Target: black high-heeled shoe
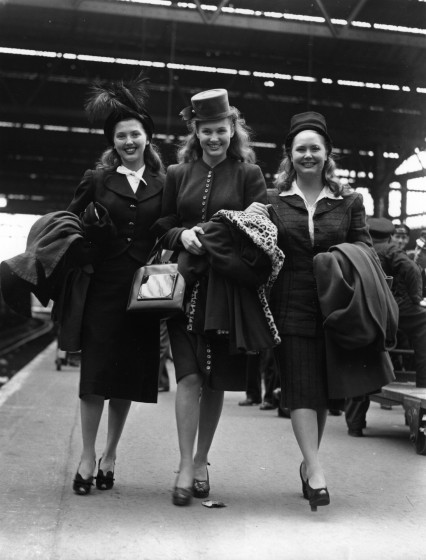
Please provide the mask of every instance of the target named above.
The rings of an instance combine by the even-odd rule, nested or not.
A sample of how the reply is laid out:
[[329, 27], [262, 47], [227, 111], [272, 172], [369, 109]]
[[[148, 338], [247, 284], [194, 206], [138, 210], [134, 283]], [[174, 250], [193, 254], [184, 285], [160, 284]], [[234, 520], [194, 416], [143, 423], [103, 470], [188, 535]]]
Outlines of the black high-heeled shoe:
[[102, 458], [98, 462], [98, 471], [96, 477], [96, 487], [101, 490], [109, 490], [113, 488], [115, 478], [114, 477], [114, 471], [108, 471], [104, 474], [102, 469], [100, 469], [100, 466]]
[[[73, 485], [72, 487], [74, 492], [78, 495], [87, 495], [91, 492], [91, 487], [94, 486], [93, 482], [94, 476], [89, 476], [86, 480], [81, 476], [77, 469], [75, 477], [73, 481]], [[96, 461], [95, 464], [96, 466]]]
[[205, 480], [199, 480], [194, 478], [193, 485], [193, 496], [196, 498], [204, 498], [208, 497], [210, 492], [209, 475], [207, 465], [210, 465], [210, 463], [207, 463], [206, 468], [207, 475], [207, 479]]
[[328, 490], [326, 487], [314, 489], [309, 485], [309, 479], [306, 483], [307, 485], [307, 489], [309, 502], [312, 512], [316, 512], [318, 506], [324, 506], [330, 504], [330, 498]]
[[309, 499], [307, 487], [307, 483], [303, 478], [302, 474], [302, 470], [303, 460], [302, 463], [301, 462], [299, 472], [302, 485], [302, 491], [304, 499]]
[[193, 488], [184, 488], [175, 486], [173, 489], [172, 499], [172, 503], [177, 506], [186, 506], [190, 504], [192, 500], [193, 494]]

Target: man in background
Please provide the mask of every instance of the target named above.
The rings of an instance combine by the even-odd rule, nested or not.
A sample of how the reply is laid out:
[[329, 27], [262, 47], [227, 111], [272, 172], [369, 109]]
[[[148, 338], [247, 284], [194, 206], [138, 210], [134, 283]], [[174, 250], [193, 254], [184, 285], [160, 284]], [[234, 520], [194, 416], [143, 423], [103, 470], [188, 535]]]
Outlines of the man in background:
[[[393, 277], [392, 292], [399, 307], [399, 329], [408, 339], [414, 351], [414, 360], [416, 372], [416, 386], [426, 388], [426, 309], [420, 305], [422, 298], [422, 284], [420, 268], [407, 254], [391, 240], [394, 233], [394, 226], [391, 221], [384, 218], [369, 218], [367, 222], [372, 239], [374, 248], [378, 255], [383, 269], [387, 276]], [[363, 437], [363, 429], [366, 425], [366, 416], [370, 401], [368, 395], [347, 400], [345, 414], [349, 435], [355, 437]]]

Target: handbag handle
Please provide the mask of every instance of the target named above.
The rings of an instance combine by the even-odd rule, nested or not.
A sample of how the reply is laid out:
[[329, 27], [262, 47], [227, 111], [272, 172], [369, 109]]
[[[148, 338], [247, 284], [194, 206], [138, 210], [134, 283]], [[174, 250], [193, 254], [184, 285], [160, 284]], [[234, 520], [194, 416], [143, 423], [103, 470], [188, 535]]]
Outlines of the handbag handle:
[[[161, 259], [163, 248], [163, 244], [164, 238], [166, 234], [163, 234], [155, 243], [150, 252], [147, 259], [146, 264], [146, 265], [157, 264], [162, 263]], [[169, 261], [170, 261], [173, 255], [173, 251], [168, 260]]]

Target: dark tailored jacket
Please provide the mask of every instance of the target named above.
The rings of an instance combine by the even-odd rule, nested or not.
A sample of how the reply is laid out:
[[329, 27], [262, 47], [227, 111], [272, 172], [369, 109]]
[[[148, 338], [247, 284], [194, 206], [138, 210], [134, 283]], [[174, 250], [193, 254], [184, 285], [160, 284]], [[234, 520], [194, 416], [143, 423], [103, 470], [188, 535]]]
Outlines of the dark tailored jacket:
[[117, 230], [117, 235], [103, 247], [104, 258], [113, 258], [126, 252], [134, 259], [141, 263], [145, 262], [155, 241], [155, 234], [150, 229], [160, 214], [162, 193], [164, 184], [164, 175], [160, 173], [153, 173], [146, 166], [143, 177], [147, 183], [146, 185], [141, 181], [136, 194], [132, 191], [126, 176], [115, 171], [109, 172], [102, 170], [87, 170], [75, 192], [74, 197], [67, 210], [79, 216], [91, 202], [98, 202], [106, 209]]
[[262, 172], [257, 165], [241, 162], [227, 158], [212, 169], [201, 158], [195, 162], [172, 165], [167, 170], [161, 214], [162, 218], [156, 224], [155, 233], [160, 236], [167, 232], [164, 239], [164, 247], [175, 250], [183, 247], [180, 242], [180, 235], [185, 229], [189, 229], [201, 222], [208, 221], [218, 210], [244, 210], [254, 201], [266, 203], [266, 185]]
[[322, 329], [322, 318], [319, 306], [313, 267], [314, 256], [329, 249], [333, 245], [345, 242], [353, 243], [360, 240], [371, 247], [372, 243], [366, 224], [362, 195], [358, 193], [349, 193], [341, 199], [333, 199], [325, 198], [319, 201], [313, 217], [314, 225], [314, 247], [311, 242], [308, 227], [308, 212], [302, 199], [296, 195], [282, 197], [275, 191], [267, 196], [272, 206], [270, 212], [271, 219], [278, 229], [278, 245], [285, 255], [284, 265], [271, 291], [270, 298], [270, 305], [280, 334], [313, 337]]
[[329, 398], [353, 397], [377, 391], [384, 385], [394, 380], [393, 368], [387, 350], [395, 346], [398, 323], [398, 306], [387, 284], [385, 274], [373, 249], [360, 242], [344, 243], [331, 247], [328, 252], [320, 253], [314, 257], [314, 268], [320, 305], [324, 319], [324, 327]]
[[386, 274], [393, 277], [392, 292], [400, 308], [419, 304], [422, 298], [422, 282], [421, 271], [418, 265], [412, 261], [406, 253], [391, 242], [377, 242], [374, 239], [374, 247], [379, 257], [382, 266]]
[[280, 342], [275, 326], [268, 323], [269, 308], [264, 309], [258, 293], [258, 288], [267, 283], [272, 271], [271, 259], [262, 248], [256, 245], [247, 234], [222, 216], [216, 216], [210, 221], [200, 225], [205, 233], [199, 237], [207, 254], [199, 256], [183, 251], [179, 253], [178, 267], [190, 288], [197, 282], [196, 288], [191, 300], [188, 329], [195, 334], [210, 337], [216, 336], [217, 329], [229, 332], [229, 353], [245, 352], [249, 353], [271, 348]]

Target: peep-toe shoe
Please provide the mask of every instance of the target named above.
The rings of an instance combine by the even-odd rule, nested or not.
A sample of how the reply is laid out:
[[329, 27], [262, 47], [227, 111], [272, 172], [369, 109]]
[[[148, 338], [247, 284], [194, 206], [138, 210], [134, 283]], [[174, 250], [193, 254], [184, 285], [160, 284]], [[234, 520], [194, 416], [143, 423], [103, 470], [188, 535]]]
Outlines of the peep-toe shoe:
[[107, 471], [105, 475], [100, 467], [101, 462], [102, 458], [98, 462], [98, 471], [96, 477], [96, 487], [101, 490], [109, 490], [113, 488], [115, 478], [114, 477], [114, 471]]
[[[94, 476], [89, 476], [86, 480], [81, 476], [77, 469], [76, 475], [75, 475], [72, 488], [74, 492], [78, 495], [88, 495], [90, 492], [93, 485]], [[96, 466], [96, 461], [95, 464]]]

